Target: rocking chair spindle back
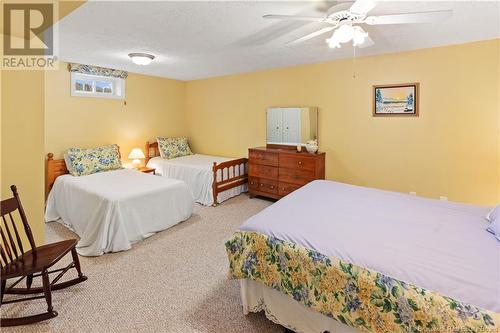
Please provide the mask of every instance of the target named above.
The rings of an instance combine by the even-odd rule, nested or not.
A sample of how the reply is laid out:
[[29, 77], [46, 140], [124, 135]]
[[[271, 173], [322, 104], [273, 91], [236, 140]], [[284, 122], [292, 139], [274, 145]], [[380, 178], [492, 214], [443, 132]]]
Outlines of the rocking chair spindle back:
[[19, 258], [23, 254], [25, 253], [22, 240], [13, 214], [16, 215], [15, 212], [17, 210], [22, 223], [25, 235], [33, 252], [36, 252], [36, 247], [31, 229], [29, 225], [21, 203], [19, 197], [16, 186], [12, 186], [11, 189], [15, 197], [6, 200], [2, 202], [1, 211], [2, 220], [0, 222], [0, 259], [0, 267], [3, 267], [14, 260]]
[[[77, 241], [72, 239], [44, 245], [39, 247], [36, 246], [32, 232], [18, 194], [16, 186], [12, 185], [11, 189], [14, 197], [1, 201], [0, 240], [0, 276], [1, 280], [0, 291], [0, 305], [11, 303], [45, 298], [47, 305], [47, 311], [36, 315], [14, 318], [0, 318], [0, 327], [7, 326], [13, 326], [29, 324], [52, 318], [58, 315], [52, 308], [52, 291], [64, 288], [84, 281], [88, 278], [82, 274], [78, 256], [75, 248]], [[71, 252], [73, 261], [64, 268], [48, 270], [62, 258]], [[57, 282], [70, 268], [75, 268], [78, 276], [70, 280], [58, 283]], [[27, 295], [32, 294], [44, 294], [36, 296], [3, 300], [5, 294]], [[42, 287], [32, 287], [32, 282], [35, 277], [42, 277]], [[27, 238], [30, 248], [25, 251], [24, 247], [28, 245], [23, 243], [23, 235]], [[26, 288], [15, 287], [26, 278]], [[60, 272], [50, 283], [49, 274]], [[22, 223], [22, 228], [15, 221], [18, 214]], [[17, 279], [12, 283], [7, 287], [7, 280]], [[24, 228], [24, 235], [20, 232]]]

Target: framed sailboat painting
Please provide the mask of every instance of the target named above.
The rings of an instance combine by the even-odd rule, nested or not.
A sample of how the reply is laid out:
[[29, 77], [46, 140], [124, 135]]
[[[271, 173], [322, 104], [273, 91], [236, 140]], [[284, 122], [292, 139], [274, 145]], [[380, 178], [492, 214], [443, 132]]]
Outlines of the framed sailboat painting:
[[373, 116], [419, 116], [419, 83], [408, 83], [406, 84], [382, 85], [373, 85]]

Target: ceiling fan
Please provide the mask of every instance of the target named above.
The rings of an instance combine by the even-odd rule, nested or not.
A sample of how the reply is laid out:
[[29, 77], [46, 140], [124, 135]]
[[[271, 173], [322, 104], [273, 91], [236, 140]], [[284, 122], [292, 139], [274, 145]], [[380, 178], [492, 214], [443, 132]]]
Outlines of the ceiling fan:
[[[374, 44], [368, 34], [359, 24], [376, 25], [423, 23], [433, 22], [443, 20], [452, 15], [452, 10], [410, 13], [376, 16], [367, 16], [369, 12], [376, 6], [376, 0], [356, 0], [348, 9], [344, 9], [343, 4], [332, 7], [330, 11], [326, 16], [320, 17], [289, 15], [264, 15], [263, 18], [269, 19], [299, 20], [304, 21], [319, 22], [329, 24], [330, 26], [323, 28], [295, 40], [287, 44], [295, 44], [306, 41], [332, 31], [334, 31], [330, 38], [326, 39], [328, 46], [332, 48], [340, 48], [341, 44], [353, 41], [353, 46], [362, 47], [367, 47]], [[343, 10], [338, 10], [340, 6]]]

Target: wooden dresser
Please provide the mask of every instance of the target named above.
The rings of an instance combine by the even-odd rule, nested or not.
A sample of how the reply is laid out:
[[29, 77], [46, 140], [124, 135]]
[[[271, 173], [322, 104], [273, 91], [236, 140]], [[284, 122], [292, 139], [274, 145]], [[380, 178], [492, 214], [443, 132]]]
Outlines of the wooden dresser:
[[315, 179], [325, 179], [325, 153], [320, 153], [312, 154], [304, 151], [299, 153], [295, 150], [260, 147], [258, 148], [249, 148], [249, 179], [248, 183], [250, 196], [253, 197], [258, 195], [278, 199], [290, 193]]

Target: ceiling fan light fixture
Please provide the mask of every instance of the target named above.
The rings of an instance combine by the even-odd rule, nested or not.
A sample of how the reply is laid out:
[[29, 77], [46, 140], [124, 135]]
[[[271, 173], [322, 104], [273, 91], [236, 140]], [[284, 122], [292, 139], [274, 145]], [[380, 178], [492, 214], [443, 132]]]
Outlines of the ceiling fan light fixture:
[[155, 56], [150, 54], [144, 53], [130, 53], [128, 55], [135, 64], [144, 66], [145, 65], [149, 65], [155, 58]]
[[353, 46], [358, 46], [363, 44], [368, 36], [368, 33], [364, 31], [361, 27], [357, 26], [354, 28], [353, 39]]
[[340, 48], [341, 46], [340, 41], [334, 36], [333, 36], [330, 38], [325, 40], [329, 47], [333, 49], [336, 48]]
[[368, 37], [368, 33], [364, 31], [360, 26], [343, 25], [336, 30], [335, 30], [331, 37], [325, 40], [330, 48], [340, 48], [342, 43], [346, 43], [352, 41], [354, 46], [358, 46], [363, 44]]
[[329, 48], [334, 49], [340, 49], [340, 42], [336, 39], [332, 37], [327, 39], [326, 42], [327, 43]]
[[332, 37], [335, 36], [337, 40], [341, 43], [345, 43], [348, 42], [353, 39], [354, 33], [354, 28], [349, 24], [344, 24], [334, 31], [334, 33]]

